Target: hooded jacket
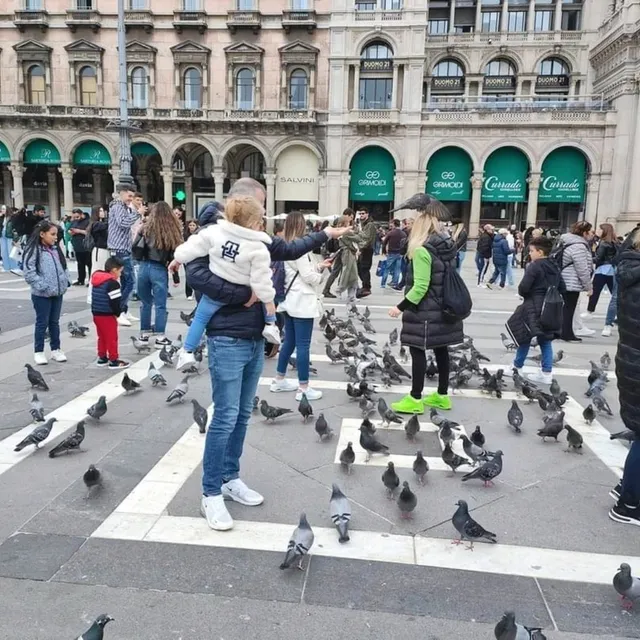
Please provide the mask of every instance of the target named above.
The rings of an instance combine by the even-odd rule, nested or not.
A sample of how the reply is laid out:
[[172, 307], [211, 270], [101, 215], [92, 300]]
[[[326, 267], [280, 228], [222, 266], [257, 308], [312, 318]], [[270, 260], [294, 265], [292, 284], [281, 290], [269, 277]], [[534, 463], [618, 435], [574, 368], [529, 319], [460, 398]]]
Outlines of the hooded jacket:
[[493, 240], [492, 247], [493, 265], [500, 267], [508, 265], [508, 256], [514, 252], [510, 247], [506, 237], [500, 233], [496, 233]]
[[63, 265], [63, 257], [59, 245], [47, 248], [40, 244], [29, 257], [24, 260], [23, 269], [25, 281], [30, 285], [32, 295], [46, 297], [55, 297], [63, 295], [69, 286], [70, 281], [68, 273]]
[[91, 297], [91, 307], [92, 315], [97, 316], [119, 316], [121, 312], [121, 288], [117, 279], [109, 272], [98, 270], [91, 277], [92, 292]]
[[565, 247], [562, 258], [562, 275], [567, 291], [579, 292], [589, 290], [591, 286], [591, 281], [593, 270], [593, 255], [590, 247], [586, 239], [582, 236], [571, 233], [566, 233], [561, 236], [560, 241]]
[[[86, 252], [85, 243], [86, 234], [71, 234], [71, 243], [75, 254], [78, 253]], [[88, 229], [90, 222], [88, 214], [84, 214], [82, 220], [74, 220], [71, 222], [70, 229], [77, 229], [86, 231]]]

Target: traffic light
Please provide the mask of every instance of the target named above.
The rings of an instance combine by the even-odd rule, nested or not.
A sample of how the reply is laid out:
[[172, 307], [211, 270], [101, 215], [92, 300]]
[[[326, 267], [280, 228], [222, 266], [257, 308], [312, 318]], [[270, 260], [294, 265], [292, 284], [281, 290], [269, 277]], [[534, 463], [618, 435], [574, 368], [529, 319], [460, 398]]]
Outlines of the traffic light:
[[184, 190], [179, 190], [174, 194], [174, 198], [179, 202], [184, 202], [186, 199], [186, 194]]

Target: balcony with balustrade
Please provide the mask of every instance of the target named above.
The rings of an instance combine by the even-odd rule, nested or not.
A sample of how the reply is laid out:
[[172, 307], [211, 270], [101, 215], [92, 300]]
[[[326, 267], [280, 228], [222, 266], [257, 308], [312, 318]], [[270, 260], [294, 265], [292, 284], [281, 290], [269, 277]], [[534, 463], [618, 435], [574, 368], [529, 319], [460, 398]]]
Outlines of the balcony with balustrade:
[[67, 10], [65, 22], [73, 34], [78, 28], [83, 27], [90, 28], [95, 34], [101, 28], [101, 14], [95, 7], [95, 3], [90, 0], [76, 0], [74, 3], [74, 8]]
[[282, 27], [288, 35], [292, 29], [305, 29], [309, 32], [313, 32], [317, 26], [316, 12], [313, 10], [283, 10], [282, 15]]
[[541, 42], [571, 44], [586, 44], [588, 32], [584, 31], [551, 31], [531, 32], [523, 31], [521, 32], [484, 32], [476, 33], [472, 32], [462, 33], [427, 34], [426, 41], [426, 49], [438, 48], [444, 45], [449, 46], [453, 45], [462, 46], [481, 45], [485, 47], [489, 45], [503, 45], [519, 43], [524, 44]]
[[196, 29], [201, 35], [208, 29], [207, 16], [202, 3], [197, 0], [184, 0], [181, 9], [174, 11], [173, 18], [173, 25], [177, 33], [181, 33], [186, 29]]
[[262, 16], [259, 10], [231, 10], [227, 12], [227, 19], [226, 23], [228, 28], [232, 34], [241, 29], [250, 29], [255, 35], [259, 32], [262, 26]]
[[44, 32], [49, 26], [49, 13], [44, 9], [43, 2], [36, 0], [23, 0], [19, 9], [15, 11], [13, 19], [14, 24], [20, 32], [24, 32], [28, 28], [38, 28]]
[[125, 29], [128, 31], [132, 29], [142, 29], [147, 33], [151, 33], [154, 28], [154, 16], [151, 10], [147, 8], [134, 8], [139, 5], [132, 3], [129, 8], [125, 8]]

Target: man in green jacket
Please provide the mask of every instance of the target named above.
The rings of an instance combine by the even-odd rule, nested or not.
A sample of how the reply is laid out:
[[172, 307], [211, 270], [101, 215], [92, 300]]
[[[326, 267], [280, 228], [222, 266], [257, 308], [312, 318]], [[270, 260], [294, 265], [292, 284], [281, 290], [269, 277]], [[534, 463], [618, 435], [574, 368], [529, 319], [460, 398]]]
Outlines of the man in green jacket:
[[371, 295], [371, 277], [370, 273], [372, 265], [374, 252], [374, 246], [377, 234], [377, 230], [374, 222], [370, 217], [368, 210], [363, 207], [356, 214], [360, 221], [359, 243], [361, 247], [358, 262], [358, 274], [362, 283], [362, 287], [356, 297], [363, 298]]

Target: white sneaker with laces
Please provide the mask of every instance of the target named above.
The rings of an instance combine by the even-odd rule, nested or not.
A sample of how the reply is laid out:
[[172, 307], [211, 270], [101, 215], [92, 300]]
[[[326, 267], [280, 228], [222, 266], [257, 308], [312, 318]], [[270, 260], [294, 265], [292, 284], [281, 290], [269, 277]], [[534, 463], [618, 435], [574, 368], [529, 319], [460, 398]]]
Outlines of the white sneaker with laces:
[[548, 373], [540, 371], [533, 374], [530, 374], [526, 377], [531, 381], [536, 383], [547, 384], [551, 384], [552, 380], [552, 373]]
[[34, 360], [35, 364], [40, 365], [44, 365], [48, 364], [48, 361], [46, 355], [42, 352], [38, 352], [34, 353]]
[[274, 324], [266, 324], [263, 330], [262, 335], [266, 340], [268, 342], [273, 344], [280, 345], [281, 344], [280, 333], [278, 327]]
[[588, 311], [580, 313], [580, 317], [583, 319], [588, 319], [592, 317], [594, 315], [593, 312]]
[[257, 492], [249, 488], [241, 479], [237, 478], [223, 484], [221, 488], [223, 498], [226, 500], [232, 500], [246, 506], [258, 506], [264, 502], [264, 497]]
[[605, 325], [605, 326], [600, 334], [604, 337], [610, 337], [612, 333], [612, 327], [609, 325]]
[[306, 391], [299, 389], [295, 397], [295, 401], [301, 401], [303, 393], [304, 393], [309, 401], [322, 399], [323, 395], [321, 391], [308, 387]]
[[589, 327], [583, 327], [575, 331], [575, 335], [579, 337], [585, 337], [594, 335], [597, 331], [587, 328]]
[[127, 312], [126, 315], [127, 319], [131, 322], [136, 322], [140, 319], [136, 317], [130, 312]]
[[195, 365], [195, 358], [193, 353], [188, 352], [183, 349], [179, 349], [178, 358], [176, 366], [177, 369], [180, 370], [189, 365]]
[[209, 526], [212, 530], [223, 531], [230, 530], [233, 526], [233, 521], [224, 503], [224, 499], [222, 495], [216, 496], [202, 496], [200, 512], [202, 516], [206, 519]]
[[59, 349], [51, 352], [51, 359], [57, 362], [67, 362], [67, 358], [63, 351]]
[[120, 326], [124, 326], [128, 327], [132, 326], [131, 322], [129, 320], [126, 315], [126, 314], [122, 313], [117, 317], [117, 322]]
[[281, 380], [273, 379], [270, 386], [270, 391], [274, 393], [285, 392], [290, 392], [298, 390], [298, 384], [296, 381], [287, 379], [286, 378]]

